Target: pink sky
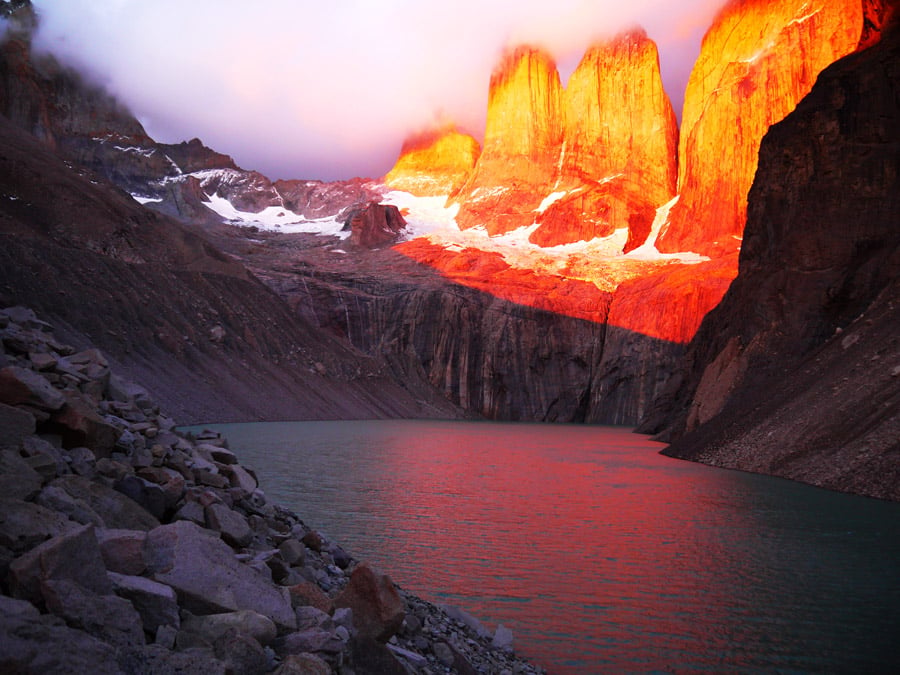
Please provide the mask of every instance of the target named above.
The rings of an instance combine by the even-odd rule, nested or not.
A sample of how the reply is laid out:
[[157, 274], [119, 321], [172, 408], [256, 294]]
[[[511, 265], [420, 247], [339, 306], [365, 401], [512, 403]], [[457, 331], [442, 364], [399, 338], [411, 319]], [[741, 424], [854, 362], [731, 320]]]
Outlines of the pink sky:
[[526, 42], [543, 46], [555, 56], [565, 79], [590, 43], [638, 23], [659, 46], [664, 83], [676, 109], [680, 111], [684, 88], [702, 36], [723, 0], [445, 0], [439, 3], [428, 0], [267, 0], [261, 3], [232, 0], [32, 0], [43, 19], [38, 44], [91, 74], [127, 104], [155, 139], [169, 143], [197, 137], [215, 149], [232, 155], [241, 167], [260, 170], [271, 178], [342, 178], [384, 175], [393, 164], [405, 136], [437, 119], [451, 118], [478, 138], [483, 132], [490, 72], [505, 47]]

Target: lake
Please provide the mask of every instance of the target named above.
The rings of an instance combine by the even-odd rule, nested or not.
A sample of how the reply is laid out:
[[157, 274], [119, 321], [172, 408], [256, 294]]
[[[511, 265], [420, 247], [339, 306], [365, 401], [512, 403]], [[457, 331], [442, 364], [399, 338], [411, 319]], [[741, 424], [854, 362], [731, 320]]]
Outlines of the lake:
[[900, 666], [900, 504], [834, 493], [779, 479], [714, 468], [659, 456], [660, 445], [625, 429], [593, 426], [427, 421], [343, 421], [207, 425], [225, 434], [242, 463], [255, 469], [269, 499], [289, 508], [355, 556], [378, 565], [403, 587], [434, 602], [461, 607], [491, 628], [501, 622], [515, 633], [517, 651], [555, 673], [770, 672], [889, 672]]

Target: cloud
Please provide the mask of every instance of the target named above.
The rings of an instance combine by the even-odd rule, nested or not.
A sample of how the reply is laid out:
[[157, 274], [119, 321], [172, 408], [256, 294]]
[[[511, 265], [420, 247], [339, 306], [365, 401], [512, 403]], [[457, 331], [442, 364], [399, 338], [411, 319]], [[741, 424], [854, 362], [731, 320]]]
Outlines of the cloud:
[[390, 168], [406, 135], [435, 119], [452, 118], [477, 136], [482, 134], [490, 73], [506, 45], [534, 42], [550, 50], [565, 69], [572, 68], [591, 41], [640, 23], [659, 44], [667, 90], [678, 108], [689, 69], [697, 54], [702, 27], [707, 26], [721, 0], [630, 0], [458, 0], [454, 2], [422, 0], [336, 0], [332, 2], [284, 0], [250, 3], [243, 0], [71, 0], [34, 0], [42, 21], [37, 44], [87, 72], [127, 104], [154, 137], [169, 143], [198, 136], [213, 148], [233, 155], [240, 165], [260, 170], [272, 177], [333, 178], [382, 175]]

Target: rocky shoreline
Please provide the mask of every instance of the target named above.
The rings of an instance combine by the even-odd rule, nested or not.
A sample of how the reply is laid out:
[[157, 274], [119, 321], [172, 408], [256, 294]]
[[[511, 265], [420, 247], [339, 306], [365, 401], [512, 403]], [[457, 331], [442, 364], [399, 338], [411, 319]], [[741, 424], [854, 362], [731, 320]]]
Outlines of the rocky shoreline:
[[142, 388], [117, 376], [97, 349], [78, 351], [57, 341], [50, 326], [25, 307], [0, 309], [0, 671], [23, 673], [101, 672], [106, 673], [387, 673], [415, 674], [460, 673], [538, 674], [545, 671], [515, 656], [511, 632], [500, 625], [492, 635], [461, 609], [439, 608], [396, 587], [390, 578], [321, 536], [290, 511], [268, 502], [251, 469], [241, 465], [218, 434], [182, 435]]

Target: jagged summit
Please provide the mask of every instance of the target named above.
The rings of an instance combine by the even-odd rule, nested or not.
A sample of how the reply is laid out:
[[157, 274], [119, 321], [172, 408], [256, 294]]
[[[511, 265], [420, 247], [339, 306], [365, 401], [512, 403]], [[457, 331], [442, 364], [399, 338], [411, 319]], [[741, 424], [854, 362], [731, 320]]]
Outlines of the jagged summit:
[[453, 122], [424, 130], [410, 136], [404, 141], [398, 161], [384, 179], [384, 184], [393, 189], [406, 191], [419, 196], [447, 195], [456, 191], [472, 170], [481, 152], [480, 144], [470, 135], [463, 132]]

